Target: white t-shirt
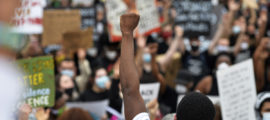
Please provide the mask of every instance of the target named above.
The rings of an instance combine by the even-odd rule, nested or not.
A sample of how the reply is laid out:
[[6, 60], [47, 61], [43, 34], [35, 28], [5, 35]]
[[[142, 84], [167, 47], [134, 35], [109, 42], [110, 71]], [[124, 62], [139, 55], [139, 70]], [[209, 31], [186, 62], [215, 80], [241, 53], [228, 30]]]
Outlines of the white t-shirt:
[[141, 113], [137, 115], [132, 119], [135, 120], [150, 120], [148, 113]]

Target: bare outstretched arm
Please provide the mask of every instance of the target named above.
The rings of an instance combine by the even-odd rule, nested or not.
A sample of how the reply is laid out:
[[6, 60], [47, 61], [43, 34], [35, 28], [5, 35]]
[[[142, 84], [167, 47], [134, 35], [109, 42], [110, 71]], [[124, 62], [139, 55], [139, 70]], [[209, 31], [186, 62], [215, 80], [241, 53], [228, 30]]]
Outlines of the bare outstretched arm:
[[138, 71], [137, 71], [134, 59], [134, 51], [133, 32], [134, 30], [138, 24], [140, 18], [138, 15], [131, 13], [121, 15], [120, 24], [122, 35], [121, 53], [120, 64], [120, 81], [122, 89], [124, 101], [125, 111], [125, 117], [127, 120], [131, 120], [138, 114], [144, 112], [146, 112], [146, 110], [143, 99], [142, 98], [139, 91], [139, 83], [140, 85]]

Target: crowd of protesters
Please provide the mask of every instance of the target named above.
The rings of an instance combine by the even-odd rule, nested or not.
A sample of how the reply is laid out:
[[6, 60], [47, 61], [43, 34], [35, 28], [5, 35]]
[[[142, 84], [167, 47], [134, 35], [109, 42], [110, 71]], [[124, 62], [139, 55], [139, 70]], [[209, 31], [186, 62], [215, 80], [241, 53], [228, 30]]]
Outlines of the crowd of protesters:
[[[266, 0], [257, 0], [257, 8], [249, 7], [244, 5], [242, 0], [220, 0], [219, 3], [224, 11], [216, 29], [213, 37], [208, 40], [202, 40], [201, 37], [196, 35], [185, 38], [183, 28], [174, 24], [175, 10], [172, 6], [172, 0], [157, 0], [161, 22], [161, 31], [152, 34], [148, 36], [138, 36], [134, 38], [134, 54], [127, 55], [129, 49], [123, 46], [122, 47], [120, 42], [110, 42], [109, 33], [107, 29], [108, 24], [106, 20], [106, 10], [104, 1], [96, 0], [92, 3], [97, 9], [96, 22], [94, 30], [94, 47], [87, 49], [78, 49], [72, 58], [69, 58], [61, 45], [49, 46], [45, 47], [41, 45], [42, 40], [40, 35], [28, 35], [29, 42], [23, 49], [15, 52], [9, 52], [6, 47], [0, 48], [0, 54], [8, 54], [8, 57], [19, 59], [41, 56], [52, 55], [54, 59], [55, 69], [55, 105], [50, 108], [39, 108], [34, 110], [28, 105], [22, 105], [18, 111], [17, 118], [22, 120], [29, 119], [32, 113], [32, 119], [43, 120], [105, 120], [109, 119], [113, 120], [120, 119], [113, 114], [108, 112], [101, 118], [80, 108], [67, 109], [66, 102], [92, 102], [96, 101], [109, 100], [109, 107], [120, 113], [125, 113], [122, 110], [123, 103], [128, 104], [134, 104], [129, 109], [135, 109], [138, 101], [136, 97], [131, 97], [132, 89], [127, 87], [129, 83], [121, 80], [129, 76], [131, 80], [136, 80], [132, 83], [137, 85], [136, 78], [138, 78], [140, 83], [149, 83], [160, 82], [160, 88], [158, 99], [152, 101], [145, 106], [151, 120], [172, 119], [177, 119], [190, 113], [185, 113], [189, 107], [194, 107], [195, 110], [208, 106], [185, 106], [185, 102], [197, 96], [205, 98], [199, 94], [194, 93], [182, 100], [177, 109], [177, 104], [178, 96], [194, 91], [199, 92], [205, 95], [218, 96], [219, 92], [217, 80], [216, 71], [251, 58], [254, 62], [255, 80], [258, 97], [255, 108], [258, 114], [257, 118], [266, 120], [270, 113], [270, 71], [270, 3]], [[15, 7], [16, 0], [3, 0], [10, 4], [5, 5], [0, 0], [0, 20], [4, 24], [8, 19], [7, 7]], [[215, 104], [213, 109], [205, 119], [221, 120], [222, 116], [219, 104]], [[56, 0], [48, 2], [48, 7], [71, 7], [71, 0]], [[135, 67], [130, 63], [128, 58], [134, 58]], [[172, 73], [177, 73], [173, 76], [173, 80], [169, 80], [168, 75]], [[195, 118], [182, 117], [183, 120], [198, 120]], [[123, 36], [123, 42], [130, 36]], [[125, 64], [131, 68], [121, 68]], [[211, 109], [211, 104], [202, 102], [202, 104], [207, 104]], [[126, 3], [132, 6], [132, 0]], [[137, 73], [128, 73], [136, 69]], [[126, 42], [121, 43], [127, 45], [133, 45]], [[126, 119], [131, 119], [136, 116], [130, 116]], [[2, 33], [1, 26], [5, 26], [0, 23], [0, 31]], [[122, 58], [125, 62], [120, 61], [120, 55]], [[206, 46], [201, 45], [208, 41]], [[177, 114], [170, 117], [173, 112]], [[129, 87], [137, 87], [130, 85]]]

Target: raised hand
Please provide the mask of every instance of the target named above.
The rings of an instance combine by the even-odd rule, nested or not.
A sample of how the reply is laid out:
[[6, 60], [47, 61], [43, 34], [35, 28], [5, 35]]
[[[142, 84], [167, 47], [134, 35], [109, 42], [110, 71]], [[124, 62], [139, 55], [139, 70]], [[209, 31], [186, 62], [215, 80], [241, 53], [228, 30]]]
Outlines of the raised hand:
[[36, 113], [35, 115], [37, 119], [38, 120], [49, 120], [50, 109], [45, 110], [44, 108], [39, 108]]
[[120, 19], [120, 25], [121, 31], [123, 34], [126, 33], [133, 33], [134, 30], [137, 26], [139, 22], [140, 16], [134, 13], [128, 13], [123, 15], [122, 15]]
[[184, 33], [184, 30], [181, 28], [183, 27], [177, 26], [175, 28], [175, 33], [177, 37], [182, 37]]

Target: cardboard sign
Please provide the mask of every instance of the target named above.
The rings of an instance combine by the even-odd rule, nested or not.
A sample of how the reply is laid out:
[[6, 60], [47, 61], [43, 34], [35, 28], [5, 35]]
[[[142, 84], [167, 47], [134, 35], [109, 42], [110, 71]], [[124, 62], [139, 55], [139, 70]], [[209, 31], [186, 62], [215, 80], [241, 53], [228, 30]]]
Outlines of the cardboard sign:
[[148, 35], [149, 35], [153, 32], [159, 32], [160, 28], [159, 16], [157, 8], [155, 4], [155, 0], [136, 0], [136, 7], [140, 15], [140, 20], [138, 30], [139, 30], [139, 34]]
[[26, 85], [27, 86], [26, 93], [23, 95], [26, 101], [26, 103], [30, 105], [35, 108], [38, 107], [50, 107], [54, 106], [55, 94], [55, 83], [54, 68], [54, 64], [53, 59], [50, 55], [45, 57], [35, 57], [37, 58], [18, 60], [17, 62], [22, 69], [24, 70], [25, 74], [23, 78], [25, 86]]
[[248, 60], [243, 62], [226, 69], [217, 71], [218, 85], [220, 98], [222, 114], [223, 120], [254, 120], [256, 119], [255, 114], [255, 110], [254, 108], [256, 100], [256, 90], [254, 72], [253, 63], [252, 58]]
[[42, 38], [42, 44], [43, 46], [47, 46], [53, 44], [61, 44], [63, 39], [62, 36], [62, 34], [69, 31], [80, 30], [81, 22], [80, 11], [78, 10], [45, 10], [44, 14], [44, 18], [43, 22], [44, 30]]
[[74, 102], [68, 103], [65, 105], [69, 108], [80, 108], [85, 110], [98, 116], [99, 117], [103, 117], [106, 113], [106, 109], [109, 103], [109, 100], [102, 100], [102, 101], [86, 102]]
[[158, 98], [158, 96], [160, 88], [160, 83], [148, 83], [146, 84], [140, 84], [140, 93], [145, 103], [146, 104], [152, 101], [153, 100]]
[[21, 5], [22, 7], [16, 9], [15, 14], [13, 21], [15, 24], [14, 28], [13, 29], [16, 33], [31, 34], [41, 34], [43, 31], [42, 21], [43, 15], [43, 9], [46, 5], [46, 1], [44, 0], [21, 0]]
[[183, 28], [185, 32], [184, 36], [188, 37], [196, 35], [198, 36], [202, 35], [207, 36], [209, 36], [211, 31], [211, 24], [212, 24], [216, 23], [217, 19], [215, 14], [211, 12], [212, 8], [212, 5], [211, 0], [174, 0], [172, 4], [173, 8], [176, 10], [177, 14], [176, 18], [175, 19], [175, 24], [179, 25]]
[[127, 10], [127, 7], [125, 3], [121, 0], [108, 0], [106, 3], [107, 13], [108, 27], [111, 41], [114, 42], [120, 41], [122, 38], [121, 39], [122, 34], [120, 28], [120, 16], [124, 14]]
[[92, 47], [93, 45], [92, 34], [93, 36], [93, 29], [91, 28], [89, 28], [85, 30], [80, 30], [71, 32], [67, 32], [63, 34], [63, 40], [64, 38], [63, 44], [65, 52], [72, 57], [73, 54], [80, 48], [82, 48], [87, 49]]

